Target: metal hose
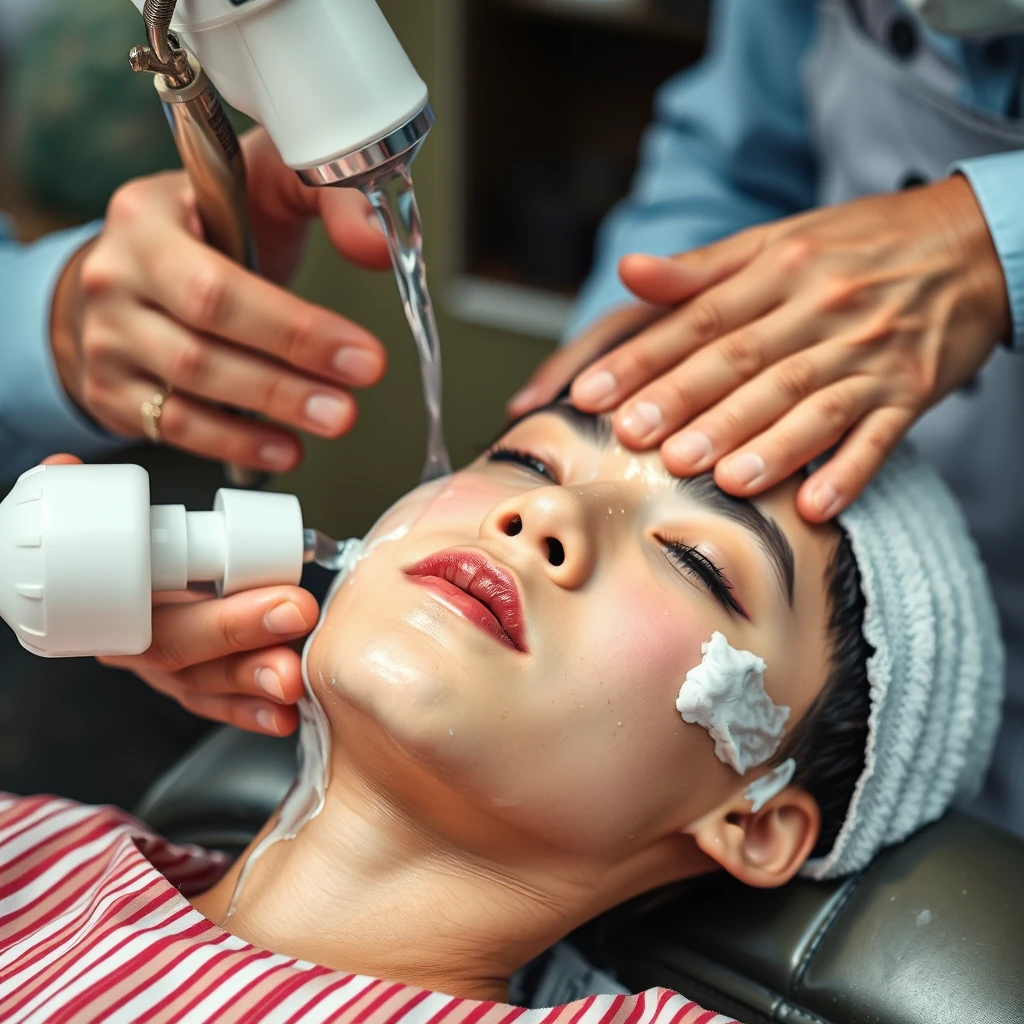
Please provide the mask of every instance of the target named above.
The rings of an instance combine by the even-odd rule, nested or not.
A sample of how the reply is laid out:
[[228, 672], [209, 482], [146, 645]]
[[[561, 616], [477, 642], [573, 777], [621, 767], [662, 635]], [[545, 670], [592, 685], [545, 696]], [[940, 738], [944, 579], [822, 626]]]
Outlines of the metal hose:
[[143, 16], [147, 29], [149, 44], [156, 58], [165, 65], [172, 65], [174, 61], [174, 55], [168, 37], [170, 25], [176, 4], [176, 0], [145, 0], [143, 11]]

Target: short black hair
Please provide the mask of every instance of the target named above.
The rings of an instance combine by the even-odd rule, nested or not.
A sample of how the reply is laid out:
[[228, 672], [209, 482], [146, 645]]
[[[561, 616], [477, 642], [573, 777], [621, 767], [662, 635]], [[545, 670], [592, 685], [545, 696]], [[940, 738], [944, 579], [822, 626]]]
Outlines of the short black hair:
[[836, 523], [841, 535], [825, 572], [829, 640], [832, 648], [829, 674], [820, 693], [771, 761], [774, 766], [792, 757], [796, 764], [792, 783], [805, 789], [817, 802], [821, 815], [821, 827], [812, 858], [829, 854], [846, 817], [857, 781], [864, 770], [870, 701], [867, 663], [874, 650], [863, 635], [865, 604], [858, 565], [848, 536]]

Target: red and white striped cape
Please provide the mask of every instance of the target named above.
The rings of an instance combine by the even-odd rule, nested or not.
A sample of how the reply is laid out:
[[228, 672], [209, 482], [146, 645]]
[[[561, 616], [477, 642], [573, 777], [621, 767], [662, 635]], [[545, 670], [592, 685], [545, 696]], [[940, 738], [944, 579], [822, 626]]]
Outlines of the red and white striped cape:
[[595, 1024], [732, 1024], [731, 1019], [703, 1009], [676, 993], [659, 988], [628, 996], [593, 996], [550, 1009], [532, 1009], [454, 997], [401, 984], [338, 971], [260, 949], [224, 931], [197, 913], [183, 895], [203, 891], [224, 872], [228, 858], [196, 847], [175, 847], [117, 809], [90, 807], [51, 797], [17, 798], [0, 794], [0, 1020], [7, 1024], [95, 1021], [140, 1022], [345, 1022], [349, 1024]]

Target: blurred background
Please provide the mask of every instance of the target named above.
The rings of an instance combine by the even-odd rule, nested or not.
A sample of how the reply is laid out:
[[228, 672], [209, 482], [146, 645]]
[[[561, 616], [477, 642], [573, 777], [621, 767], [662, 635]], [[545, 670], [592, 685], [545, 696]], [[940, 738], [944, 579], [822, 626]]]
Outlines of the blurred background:
[[[475, 456], [501, 427], [504, 403], [554, 345], [589, 265], [595, 229], [603, 214], [627, 191], [656, 86], [701, 56], [709, 0], [378, 0], [380, 6], [428, 86], [438, 119], [414, 166], [430, 280], [442, 340], [445, 429], [456, 466]], [[22, 241], [102, 216], [112, 190], [129, 178], [180, 165], [149, 76], [131, 73], [126, 53], [146, 38], [141, 18], [128, 0], [0, 0], [0, 204]], [[86, 660], [40, 660], [22, 651], [10, 630], [0, 627], [0, 791], [43, 792], [131, 807], [150, 782], [210, 727], [127, 675]], [[386, 342], [391, 363], [383, 384], [359, 395], [360, 419], [351, 433], [333, 443], [307, 436], [302, 467], [273, 481], [271, 487], [299, 494], [306, 522], [339, 537], [363, 534], [386, 505], [416, 484], [424, 456], [424, 418], [415, 351], [391, 275], [359, 271], [344, 263], [318, 230], [294, 286], [296, 292], [364, 324]], [[122, 457], [150, 469], [155, 502], [184, 502], [189, 508], [208, 508], [222, 479], [221, 467], [163, 449], [139, 448]], [[320, 597], [326, 574], [311, 573], [304, 582]]]

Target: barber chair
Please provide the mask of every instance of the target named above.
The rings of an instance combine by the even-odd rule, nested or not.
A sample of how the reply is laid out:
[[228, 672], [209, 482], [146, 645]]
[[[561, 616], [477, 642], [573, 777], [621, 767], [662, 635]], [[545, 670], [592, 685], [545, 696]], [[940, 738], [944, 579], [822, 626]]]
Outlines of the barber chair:
[[[616, 909], [569, 937], [595, 965], [612, 972], [633, 991], [663, 985], [748, 1024], [1024, 1024], [1024, 842], [956, 812], [879, 856], [865, 872], [839, 882], [819, 883], [797, 880], [778, 890], [752, 890], [721, 874], [665, 888]], [[135, 813], [157, 831], [176, 842], [193, 842], [237, 854], [245, 847], [286, 792], [295, 772], [295, 740], [270, 738], [227, 728], [215, 731], [149, 791]]]

